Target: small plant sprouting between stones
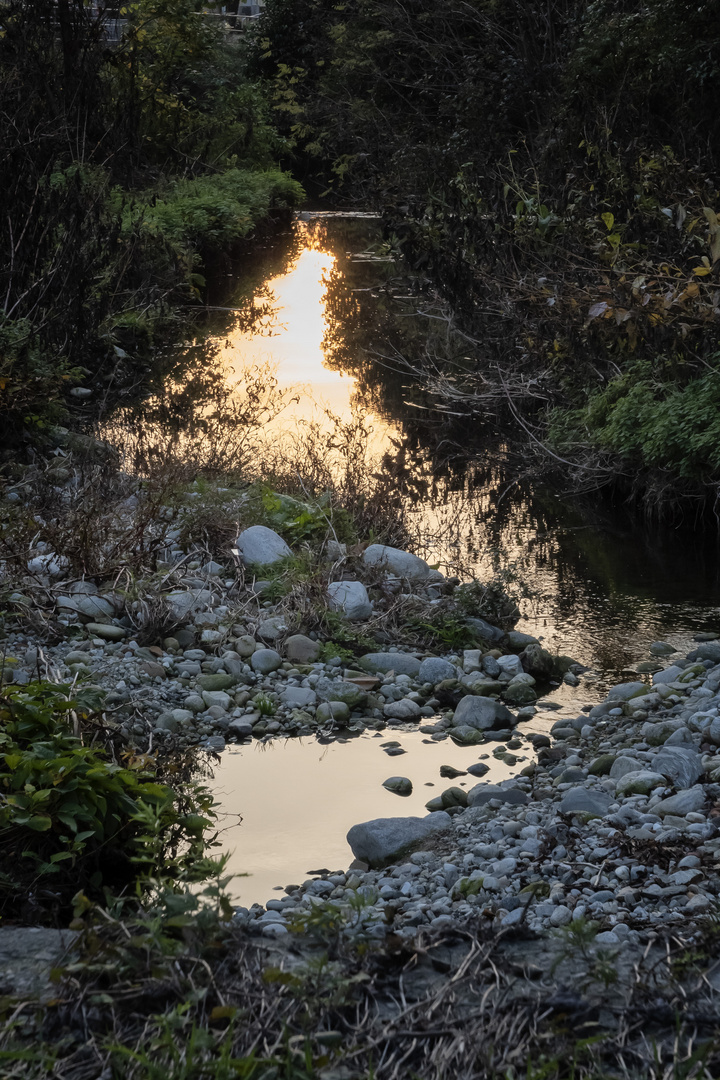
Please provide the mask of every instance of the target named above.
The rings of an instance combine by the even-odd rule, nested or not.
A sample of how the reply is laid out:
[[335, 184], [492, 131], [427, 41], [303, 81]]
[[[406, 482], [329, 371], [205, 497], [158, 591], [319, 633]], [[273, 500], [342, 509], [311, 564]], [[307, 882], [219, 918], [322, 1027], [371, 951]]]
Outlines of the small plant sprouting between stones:
[[560, 929], [557, 935], [562, 945], [551, 967], [552, 974], [565, 961], [580, 961], [584, 965], [588, 979], [594, 982], [600, 982], [607, 988], [618, 981], [616, 962], [619, 950], [599, 948], [595, 943], [601, 925], [593, 921], [581, 918], [572, 921], [569, 925]]
[[275, 716], [277, 709], [277, 705], [266, 695], [260, 692], [253, 700], [254, 704], [261, 716]]

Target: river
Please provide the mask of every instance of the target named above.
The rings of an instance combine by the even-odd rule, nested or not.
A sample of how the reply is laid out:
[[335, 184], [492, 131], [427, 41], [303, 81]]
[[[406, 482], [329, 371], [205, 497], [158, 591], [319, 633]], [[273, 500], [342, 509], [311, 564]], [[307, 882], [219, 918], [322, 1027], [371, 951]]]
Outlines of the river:
[[[139, 469], [145, 456], [167, 440], [193, 445], [193, 419], [213, 408], [218, 395], [245, 401], [249, 386], [265, 412], [253, 431], [250, 452], [254, 463], [281, 453], [286, 465], [313, 434], [342, 465], [337, 432], [344, 428], [362, 441], [368, 469], [383, 469], [382, 455], [403, 446], [404, 514], [420, 555], [463, 578], [502, 575], [521, 580], [525, 594], [518, 629], [542, 638], [547, 647], [572, 656], [590, 668], [577, 691], [561, 686], [545, 703], [573, 712], [600, 699], [604, 690], [648, 658], [649, 643], [662, 638], [682, 650], [696, 633], [720, 628], [720, 566], [716, 536], [684, 529], [661, 528], [597, 493], [585, 496], [534, 485], [524, 475], [522, 438], [484, 429], [478, 419], [456, 423], [445, 443], [438, 439], [438, 416], [411, 375], [415, 359], [463, 349], [422, 283], [394, 260], [373, 217], [304, 214], [288, 230], [238, 265], [228, 266], [214, 286], [211, 309], [196, 342], [161, 356], [151, 392], [142, 404], [118, 410], [108, 425]], [[244, 903], [267, 900], [273, 888], [300, 881], [318, 866], [345, 867], [350, 859], [343, 833], [356, 821], [389, 813], [420, 813], [442, 762], [461, 768], [479, 757], [477, 751], [424, 741], [419, 734], [403, 736], [402, 766], [391, 767], [377, 734], [320, 745], [314, 740], [249, 745], [226, 751], [213, 782], [226, 817], [225, 844], [234, 852], [230, 869], [253, 874], [237, 883], [236, 893]], [[397, 770], [413, 778], [415, 793], [404, 801], [381, 788], [382, 779]], [[490, 758], [493, 780], [509, 772]]]

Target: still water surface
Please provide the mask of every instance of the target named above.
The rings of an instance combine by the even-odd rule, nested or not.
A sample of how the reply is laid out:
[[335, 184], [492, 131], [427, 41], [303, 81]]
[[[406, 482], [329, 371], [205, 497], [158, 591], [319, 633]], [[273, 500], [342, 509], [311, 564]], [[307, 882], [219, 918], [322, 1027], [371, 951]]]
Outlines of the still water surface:
[[[589, 498], [529, 488], [507, 464], [514, 451], [506, 433], [463, 460], [454, 444], [450, 454], [429, 453], [432, 431], [422, 427], [421, 395], [399, 360], [454, 347], [417, 281], [388, 256], [376, 221], [325, 215], [296, 220], [292, 231], [226, 278], [202, 340], [161, 372], [156, 392], [138, 411], [116, 415], [105, 434], [141, 448], [165, 435], [182, 441], [193, 410], [204, 409], [202, 387], [209, 383], [241, 398], [257, 370], [270, 371], [287, 403], [279, 412], [272, 408], [257, 438], [256, 455], [293, 454], [296, 443], [312, 426], [328, 438], [327, 453], [331, 458], [338, 426], [364, 418], [368, 471], [381, 468], [381, 455], [405, 439], [406, 510], [422, 555], [449, 571], [486, 578], [511, 567], [530, 588], [518, 629], [541, 636], [549, 647], [573, 656], [591, 669], [576, 691], [563, 687], [553, 695], [562, 710], [573, 715], [648, 656], [648, 645], [660, 637], [683, 649], [697, 632], [720, 628], [720, 567], [716, 537], [656, 528], [596, 495]], [[440, 764], [462, 767], [479, 758], [479, 751], [428, 743], [417, 733], [402, 738], [407, 754], [389, 759], [372, 735], [324, 746], [309, 741], [247, 746], [225, 753], [214, 782], [229, 824], [226, 838], [235, 869], [253, 873], [236, 887], [243, 903], [266, 900], [274, 886], [303, 879], [314, 866], [345, 867], [350, 856], [343, 836], [352, 823], [375, 816], [422, 812], [425, 800], [438, 791]], [[381, 789], [382, 779], [399, 772], [413, 779], [416, 792], [406, 801]], [[557, 716], [545, 713], [532, 722], [535, 730], [545, 730]], [[473, 440], [478, 421], [468, 421], [461, 443]], [[491, 781], [508, 774], [492, 757]]]

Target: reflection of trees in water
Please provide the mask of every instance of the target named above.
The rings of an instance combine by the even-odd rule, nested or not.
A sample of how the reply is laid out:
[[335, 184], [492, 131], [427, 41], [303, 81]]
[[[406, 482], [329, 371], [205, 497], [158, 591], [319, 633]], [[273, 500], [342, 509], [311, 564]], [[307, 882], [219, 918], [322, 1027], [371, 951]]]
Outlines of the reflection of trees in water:
[[[145, 399], [115, 414], [115, 432], [138, 432], [132, 447], [139, 468], [159, 453], [176, 452], [183, 442], [195, 452], [216, 442], [224, 452], [246, 453], [254, 433], [275, 402], [271, 385], [253, 399], [250, 412], [230, 402], [221, 353], [222, 335], [236, 329], [261, 334], [273, 315], [267, 281], [286, 273], [308, 240], [313, 247], [332, 253], [337, 261], [325, 280], [325, 362], [329, 368], [351, 374], [357, 381], [357, 405], [393, 421], [402, 435], [389, 449], [380, 468], [416, 516], [421, 540], [428, 551], [442, 549], [457, 566], [474, 565], [485, 573], [514, 563], [539, 593], [538, 610], [550, 623], [594, 640], [597, 661], [609, 660], [608, 640], [623, 652], [641, 636], [650, 637], [679, 618], [675, 604], [710, 603], [719, 593], [717, 549], [701, 536], [663, 530], [662, 537], [623, 506], [613, 505], [602, 496], [561, 498], [551, 488], [539, 486], [527, 446], [481, 418], [452, 418], [405, 404], [429, 405], [400, 360], [427, 359], [462, 347], [448, 335], [446, 324], [419, 316], [408, 297], [422, 285], [403, 277], [394, 263], [371, 261], [372, 252], [383, 255], [376, 223], [335, 219], [298, 227], [242, 262], [242, 288], [236, 279], [218, 279], [212, 291], [212, 304], [236, 310], [211, 314], [207, 329], [215, 340], [201, 340], [158, 359]], [[366, 262], [351, 255], [364, 250], [370, 253]], [[378, 364], [378, 353], [390, 359]]]

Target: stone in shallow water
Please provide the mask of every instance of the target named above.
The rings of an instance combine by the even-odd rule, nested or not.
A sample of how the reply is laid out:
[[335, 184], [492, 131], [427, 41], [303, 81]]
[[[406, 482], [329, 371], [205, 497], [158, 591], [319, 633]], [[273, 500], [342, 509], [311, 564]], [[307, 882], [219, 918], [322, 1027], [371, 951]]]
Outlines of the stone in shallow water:
[[651, 644], [648, 651], [654, 656], [668, 656], [678, 651], [673, 646], [666, 642], [657, 641]]
[[261, 525], [256, 525], [243, 530], [236, 539], [235, 544], [242, 560], [246, 564], [271, 565], [292, 555], [291, 550], [284, 540], [273, 530]]
[[448, 809], [455, 806], [466, 807], [468, 804], [468, 792], [459, 787], [450, 787], [442, 792], [440, 797], [443, 809]]
[[[459, 745], [478, 745], [484, 742], [484, 732], [476, 728], [465, 725], [460, 725], [450, 729], [449, 733], [451, 738]], [[432, 737], [436, 737], [445, 733], [438, 732]]]
[[720, 642], [709, 642], [701, 645], [689, 653], [687, 659], [692, 662], [709, 660], [716, 664], [720, 662]]
[[385, 780], [382, 785], [386, 789], [400, 796], [408, 796], [412, 794], [413, 786], [409, 778], [398, 776], [394, 776]]
[[513, 681], [510, 685], [505, 688], [502, 695], [506, 702], [515, 706], [520, 706], [532, 704], [537, 700], [537, 695], [532, 686], [525, 683], [517, 683]]
[[472, 727], [482, 731], [509, 726], [513, 719], [513, 715], [505, 706], [490, 698], [472, 695], [468, 695], [460, 700], [454, 714], [453, 723], [455, 727]]
[[460, 770], [448, 765], [441, 765], [439, 773], [442, 778], [446, 778], [453, 779], [459, 776], [466, 775], [466, 771]]
[[468, 773], [476, 777], [483, 777], [489, 772], [489, 768], [485, 763], [480, 762], [475, 764], [470, 765], [467, 770]]
[[452, 818], [444, 812], [438, 812], [423, 818], [414, 817], [402, 818], [381, 818], [358, 824], [352, 827], [347, 834], [347, 839], [355, 857], [373, 866], [384, 866], [434, 833], [448, 829], [452, 823]]

